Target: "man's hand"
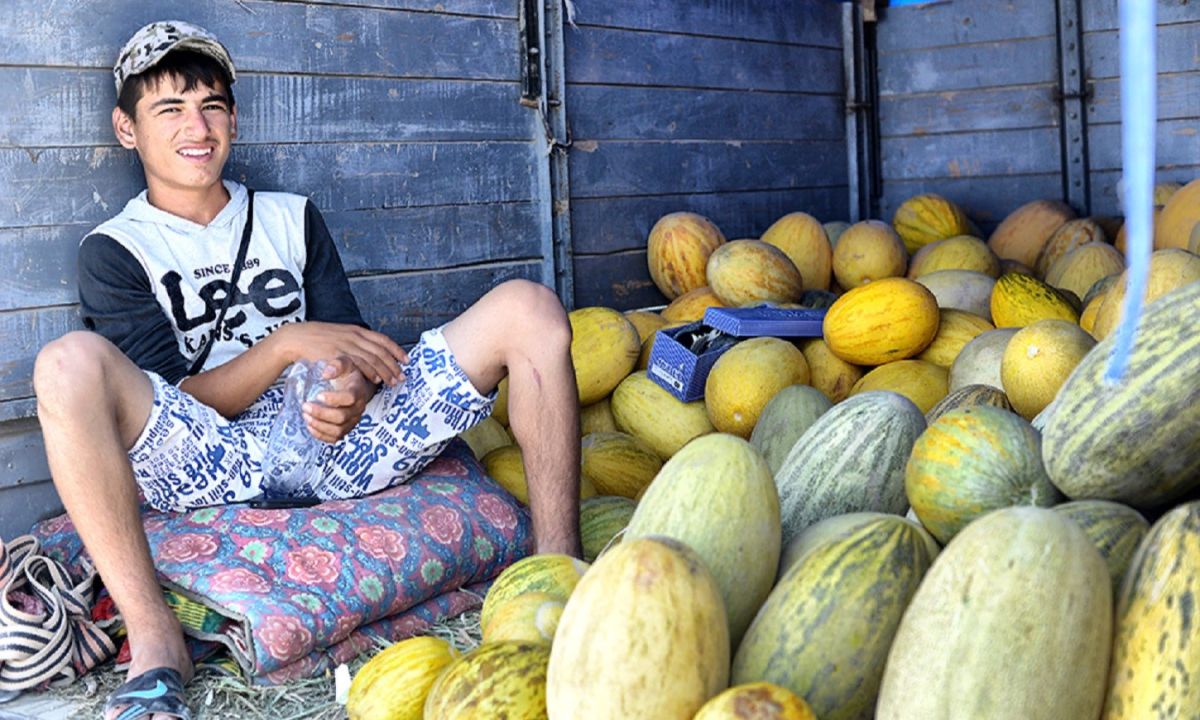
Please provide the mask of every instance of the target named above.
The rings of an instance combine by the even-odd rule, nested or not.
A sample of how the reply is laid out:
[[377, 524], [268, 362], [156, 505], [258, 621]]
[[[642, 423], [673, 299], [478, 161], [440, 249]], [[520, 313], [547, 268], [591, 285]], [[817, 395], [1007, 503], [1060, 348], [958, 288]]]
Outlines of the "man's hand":
[[300, 359], [312, 361], [339, 358], [347, 360], [369, 381], [377, 384], [385, 382], [392, 387], [405, 379], [399, 364], [407, 362], [407, 353], [397, 344], [384, 334], [353, 325], [309, 321], [301, 323], [287, 324], [272, 334], [280, 336], [288, 364]]
[[347, 356], [339, 356], [327, 362], [324, 378], [331, 381], [332, 389], [321, 393], [315, 402], [305, 403], [302, 409], [308, 429], [315, 438], [327, 443], [336, 442], [346, 435], [360, 420], [367, 404], [376, 391], [377, 386], [367, 381], [355, 364]]

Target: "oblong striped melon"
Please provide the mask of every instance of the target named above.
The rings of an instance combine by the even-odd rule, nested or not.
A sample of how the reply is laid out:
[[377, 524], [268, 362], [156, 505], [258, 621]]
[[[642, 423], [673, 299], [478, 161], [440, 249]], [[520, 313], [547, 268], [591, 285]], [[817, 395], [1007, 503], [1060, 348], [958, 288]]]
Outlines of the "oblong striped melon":
[[905, 609], [933, 560], [926, 532], [900, 516], [882, 516], [814, 549], [799, 559], [778, 583], [754, 620], [734, 658], [731, 681], [736, 684], [765, 680], [787, 688], [805, 700], [822, 720], [866, 720], [871, 718], [888, 651]]
[[1117, 383], [1105, 380], [1116, 334], [1100, 342], [1076, 367], [1047, 411], [1044, 421], [1043, 451], [1049, 478], [1069, 497], [1113, 500], [1141, 508], [1155, 507], [1180, 497], [1200, 485], [1200, 343], [1200, 283], [1194, 282], [1164, 295], [1147, 306], [1140, 320], [1124, 378]]
[[1121, 589], [1117, 607], [1113, 657], [1103, 720], [1128, 720], [1164, 717], [1189, 718], [1200, 710], [1200, 684], [1195, 677], [1200, 664], [1200, 634], [1197, 630], [1196, 602], [1200, 592], [1200, 501], [1177, 506], [1157, 521], [1137, 551]]
[[641, 537], [666, 536], [689, 545], [700, 556], [718, 584], [727, 613], [731, 643], [736, 644], [770, 590], [777, 570], [781, 539], [778, 496], [768, 466], [756, 449], [746, 441], [721, 432], [696, 439], [670, 458], [637, 505], [622, 542]]
[[1049, 509], [1021, 507], [998, 510], [967, 526], [939, 555], [913, 598], [895, 636], [887, 662], [876, 710], [877, 720], [1056, 720], [1096, 718], [1103, 702], [1112, 630], [1112, 605], [1106, 565], [1091, 542], [1075, 524]]
[[871, 511], [902, 514], [908, 505], [904, 492], [904, 467], [913, 444], [925, 427], [924, 415], [913, 402], [893, 391], [871, 391], [856, 395], [836, 405], [819, 418], [797, 442], [774, 478], [779, 494], [784, 545], [805, 528], [825, 518], [850, 512]]
[[1127, 569], [1139, 545], [1151, 527], [1139, 512], [1128, 506], [1104, 500], [1079, 500], [1054, 506], [1053, 510], [1066, 516], [1078, 524], [1093, 542], [1107, 563], [1116, 597]]

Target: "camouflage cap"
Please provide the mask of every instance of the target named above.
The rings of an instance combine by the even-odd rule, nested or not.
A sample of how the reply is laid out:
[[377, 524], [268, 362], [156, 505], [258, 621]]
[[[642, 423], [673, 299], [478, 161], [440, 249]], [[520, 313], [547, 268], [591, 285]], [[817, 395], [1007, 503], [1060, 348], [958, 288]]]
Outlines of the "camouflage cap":
[[126, 79], [146, 71], [165, 57], [170, 51], [179, 49], [196, 51], [212, 57], [227, 71], [231, 83], [236, 80], [235, 68], [227, 49], [208, 31], [196, 25], [182, 21], [157, 21], [144, 26], [131, 37], [122, 49], [113, 68], [117, 94], [119, 95]]

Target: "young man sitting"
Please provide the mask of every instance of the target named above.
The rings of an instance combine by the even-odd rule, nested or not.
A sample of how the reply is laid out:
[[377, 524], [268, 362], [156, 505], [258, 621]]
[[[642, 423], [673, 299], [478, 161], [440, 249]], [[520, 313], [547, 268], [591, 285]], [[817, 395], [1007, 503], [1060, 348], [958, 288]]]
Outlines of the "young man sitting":
[[[73, 332], [47, 345], [37, 356], [34, 381], [51, 473], [62, 501], [126, 623], [132, 656], [128, 682], [109, 699], [108, 718], [189, 718], [182, 688], [193, 672], [178, 622], [164, 601], [140, 519], [139, 490], [155, 509], [178, 510], [245, 501], [262, 493], [260, 464], [270, 423], [281, 404], [280, 375], [296, 360], [325, 360], [334, 389], [303, 408], [309, 430], [325, 443], [316, 467], [322, 498], [359, 497], [405, 481], [436, 456], [451, 438], [489, 414], [498, 381], [508, 376], [511, 427], [524, 455], [537, 551], [578, 554], [578, 412], [567, 316], [553, 292], [532, 282], [513, 281], [497, 286], [446, 326], [426, 331], [409, 353], [363, 322], [332, 240], [318, 210], [305, 197], [277, 192], [248, 193], [245, 187], [221, 178], [239, 122], [233, 96], [234, 66], [226, 49], [207, 31], [180, 21], [143, 26], [125, 45], [114, 68], [118, 97], [111, 124], [122, 147], [138, 151], [148, 188], [82, 240], [79, 252], [79, 288], [86, 331]], [[248, 243], [236, 285], [229, 283], [248, 222]]]

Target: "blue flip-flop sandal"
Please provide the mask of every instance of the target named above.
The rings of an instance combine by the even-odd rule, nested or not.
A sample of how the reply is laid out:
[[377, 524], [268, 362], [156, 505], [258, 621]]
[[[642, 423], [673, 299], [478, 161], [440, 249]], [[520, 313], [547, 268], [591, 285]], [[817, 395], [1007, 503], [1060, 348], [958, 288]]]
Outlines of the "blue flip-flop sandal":
[[115, 716], [115, 720], [133, 720], [158, 714], [171, 715], [182, 720], [191, 720], [191, 715], [186, 703], [186, 698], [182, 676], [177, 670], [167, 667], [158, 667], [149, 670], [128, 681], [116, 689], [107, 699], [104, 712], [106, 716], [115, 708], [124, 706], [124, 710]]

